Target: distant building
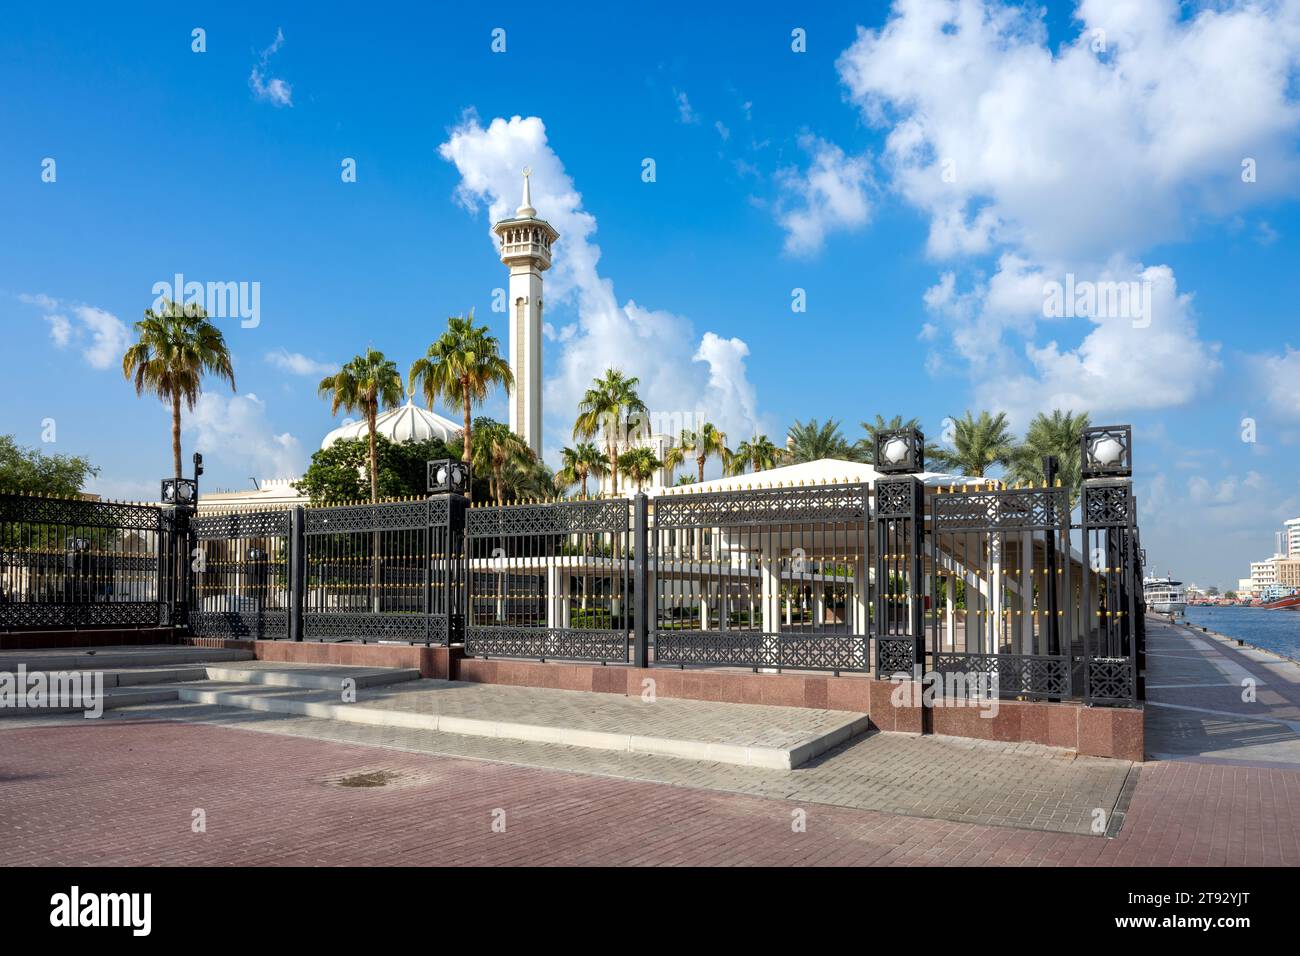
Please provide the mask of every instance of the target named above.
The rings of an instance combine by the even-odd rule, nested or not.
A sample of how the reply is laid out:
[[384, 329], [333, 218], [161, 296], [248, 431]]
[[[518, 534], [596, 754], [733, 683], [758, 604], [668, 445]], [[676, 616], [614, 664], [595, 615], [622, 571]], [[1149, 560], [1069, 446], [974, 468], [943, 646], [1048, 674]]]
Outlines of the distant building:
[[1274, 564], [1276, 576], [1276, 583], [1283, 588], [1290, 589], [1300, 588], [1300, 557], [1295, 558], [1275, 559]]
[[1245, 597], [1254, 595], [1254, 587], [1253, 580], [1248, 577], [1239, 579], [1236, 590], [1239, 597]]
[[1281, 551], [1289, 558], [1300, 559], [1300, 516], [1285, 521], [1283, 525]]
[[1252, 592], [1259, 595], [1264, 589], [1277, 584], [1277, 575], [1276, 558], [1264, 561], [1252, 562], [1250, 566], [1250, 573], [1252, 584]]

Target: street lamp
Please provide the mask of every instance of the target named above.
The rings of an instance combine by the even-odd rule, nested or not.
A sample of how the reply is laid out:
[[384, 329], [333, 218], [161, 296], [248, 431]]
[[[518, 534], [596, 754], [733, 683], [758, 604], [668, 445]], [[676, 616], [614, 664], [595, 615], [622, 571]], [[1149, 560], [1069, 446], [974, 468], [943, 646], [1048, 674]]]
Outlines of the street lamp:
[[904, 474], [921, 472], [925, 469], [924, 454], [925, 437], [920, 430], [913, 427], [877, 432], [875, 439], [875, 471], [884, 474]]
[[1085, 480], [1095, 478], [1119, 477], [1126, 478], [1132, 476], [1131, 438], [1131, 425], [1117, 426], [1097, 426], [1084, 429], [1081, 438], [1081, 456], [1082, 476]]
[[471, 478], [470, 467], [460, 460], [444, 459], [427, 461], [427, 493], [432, 494], [441, 494], [452, 493], [465, 495], [468, 490]]

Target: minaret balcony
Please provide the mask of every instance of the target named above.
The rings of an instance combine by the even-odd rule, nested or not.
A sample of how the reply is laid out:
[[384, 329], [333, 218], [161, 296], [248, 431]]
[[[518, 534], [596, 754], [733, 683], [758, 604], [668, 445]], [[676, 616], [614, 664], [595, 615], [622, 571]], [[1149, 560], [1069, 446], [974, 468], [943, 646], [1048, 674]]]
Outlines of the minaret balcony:
[[508, 263], [512, 260], [529, 258], [538, 260], [543, 269], [549, 268], [551, 261], [550, 249], [541, 242], [533, 241], [524, 241], [520, 242], [500, 242], [500, 257], [503, 262]]

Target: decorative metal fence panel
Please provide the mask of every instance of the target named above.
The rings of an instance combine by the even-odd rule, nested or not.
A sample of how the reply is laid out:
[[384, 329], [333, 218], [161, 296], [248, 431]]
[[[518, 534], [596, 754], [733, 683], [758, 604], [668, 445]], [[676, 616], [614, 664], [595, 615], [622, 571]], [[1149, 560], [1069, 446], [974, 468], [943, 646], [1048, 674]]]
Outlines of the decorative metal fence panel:
[[64, 499], [8, 494], [0, 495], [0, 628], [7, 630], [80, 627], [146, 627], [171, 623], [171, 610], [164, 585], [176, 559], [173, 537], [161, 507], [80, 499]]
[[302, 637], [306, 640], [396, 641], [447, 644], [461, 639], [463, 627], [461, 604], [464, 582], [462, 539], [464, 504], [456, 495], [424, 499], [304, 510], [302, 551], [303, 571]]
[[866, 671], [869, 627], [868, 486], [859, 483], [707, 493], [681, 491], [654, 499], [649, 554], [650, 629], [655, 664], [743, 666], [754, 668]]
[[888, 678], [899, 673], [915, 677], [924, 664], [924, 589], [922, 571], [924, 530], [925, 485], [912, 474], [881, 478], [875, 482], [875, 508], [876, 566], [873, 584], [874, 600], [875, 669], [878, 678]]
[[627, 498], [471, 508], [466, 514], [469, 592], [465, 648], [467, 655], [615, 662], [627, 662], [633, 613], [631, 603], [633, 554]]
[[931, 519], [928, 554], [931, 583], [931, 667], [938, 675], [966, 677], [966, 681], [947, 681], [944, 687], [994, 686], [1001, 696], [1047, 699], [1070, 697], [1072, 689], [1071, 647], [1078, 624], [1072, 581], [1069, 495], [1065, 488], [1006, 488], [990, 484], [939, 489], [929, 500]]
[[291, 590], [290, 581], [290, 550], [292, 510], [278, 510], [206, 514], [190, 519], [192, 586], [190, 625], [196, 634], [209, 637], [267, 639], [287, 639], [290, 635]]
[[1083, 483], [1082, 514], [1083, 547], [1088, 558], [1083, 574], [1079, 604], [1084, 622], [1081, 637], [1084, 700], [1095, 703], [1126, 703], [1138, 698], [1145, 608], [1141, 589], [1142, 575], [1136, 529], [1136, 506], [1130, 482], [1118, 479], [1097, 479]]

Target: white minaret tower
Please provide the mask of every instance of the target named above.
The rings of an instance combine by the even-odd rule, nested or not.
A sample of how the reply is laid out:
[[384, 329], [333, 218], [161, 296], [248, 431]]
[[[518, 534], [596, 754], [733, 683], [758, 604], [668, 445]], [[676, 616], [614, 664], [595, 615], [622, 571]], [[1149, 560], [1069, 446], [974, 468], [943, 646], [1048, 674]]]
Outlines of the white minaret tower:
[[523, 171], [523, 188], [522, 201], [514, 217], [498, 222], [492, 229], [499, 239], [501, 261], [509, 267], [508, 307], [510, 311], [509, 362], [514, 376], [514, 386], [510, 394], [509, 425], [540, 458], [542, 448], [542, 273], [551, 266], [551, 249], [559, 234], [550, 224], [538, 218], [531, 202], [529, 177], [532, 173], [526, 167]]

